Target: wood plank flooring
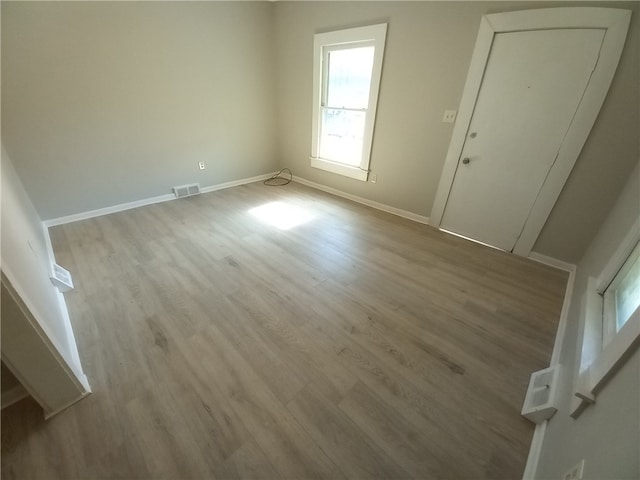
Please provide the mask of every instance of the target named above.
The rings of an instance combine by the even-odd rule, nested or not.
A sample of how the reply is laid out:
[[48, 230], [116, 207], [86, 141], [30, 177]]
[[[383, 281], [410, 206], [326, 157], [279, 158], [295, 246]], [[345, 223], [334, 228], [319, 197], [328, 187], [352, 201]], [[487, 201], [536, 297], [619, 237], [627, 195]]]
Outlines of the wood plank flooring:
[[[534, 427], [519, 415], [530, 373], [548, 365], [567, 277], [566, 273], [448, 235], [427, 227], [292, 183], [284, 187], [269, 187], [257, 183], [87, 220], [50, 229], [57, 261], [73, 273], [76, 289], [66, 295], [83, 365], [95, 393], [45, 423], [35, 402], [26, 399], [2, 412], [2, 479], [458, 479], [515, 479], [521, 477]], [[264, 223], [249, 210], [273, 202], [313, 218], [286, 231]]]

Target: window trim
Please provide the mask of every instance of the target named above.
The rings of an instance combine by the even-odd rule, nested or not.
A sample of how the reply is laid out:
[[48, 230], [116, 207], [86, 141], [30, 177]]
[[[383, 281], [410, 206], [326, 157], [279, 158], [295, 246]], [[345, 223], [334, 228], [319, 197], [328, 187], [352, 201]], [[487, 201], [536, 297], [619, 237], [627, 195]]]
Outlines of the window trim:
[[[619, 269], [613, 271], [608, 276], [601, 279], [597, 291], [602, 296], [603, 324], [603, 347], [607, 345], [619, 332], [617, 326], [617, 318], [615, 310], [615, 299], [606, 295], [612, 290], [615, 292], [622, 280], [619, 276], [627, 265], [628, 262], [633, 262], [640, 254], [640, 242], [636, 242], [634, 246], [631, 241], [631, 249], [626, 256], [621, 262], [615, 262], [619, 265]], [[621, 254], [625, 253], [629, 248], [624, 248]], [[637, 314], [637, 311], [632, 314], [630, 318]]]
[[[377, 107], [386, 39], [387, 23], [322, 33], [314, 35], [313, 76], [313, 106], [312, 129], [312, 144], [310, 162], [312, 167], [324, 170], [359, 180], [364, 181], [368, 179]], [[325, 69], [323, 67], [325, 60], [324, 50], [328, 47], [337, 47], [350, 45], [371, 45], [375, 46], [368, 106], [366, 113], [363, 136], [362, 155], [359, 166], [353, 166], [319, 157], [322, 103], [326, 88]]]
[[583, 315], [584, 327], [581, 346], [578, 350], [578, 368], [576, 372], [574, 397], [571, 412], [572, 417], [577, 418], [587, 406], [595, 402], [597, 394], [640, 344], [640, 309], [637, 309], [620, 329], [612, 334], [607, 333], [603, 309], [604, 303], [603, 294], [611, 284], [640, 242], [640, 218], [638, 218], [607, 263], [598, 277], [589, 277]]

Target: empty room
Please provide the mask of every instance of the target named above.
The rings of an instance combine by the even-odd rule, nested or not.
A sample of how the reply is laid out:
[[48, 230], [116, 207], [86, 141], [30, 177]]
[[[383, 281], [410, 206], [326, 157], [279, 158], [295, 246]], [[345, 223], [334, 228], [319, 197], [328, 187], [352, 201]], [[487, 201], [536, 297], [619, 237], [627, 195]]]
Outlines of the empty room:
[[2, 479], [640, 479], [640, 2], [403, 1], [1, 1], [1, 227]]

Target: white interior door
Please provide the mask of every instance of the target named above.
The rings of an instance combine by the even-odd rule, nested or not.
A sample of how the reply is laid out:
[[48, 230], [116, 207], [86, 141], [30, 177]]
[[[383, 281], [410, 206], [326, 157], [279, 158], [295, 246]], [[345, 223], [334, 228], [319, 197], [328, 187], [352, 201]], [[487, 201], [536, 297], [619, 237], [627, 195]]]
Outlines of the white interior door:
[[595, 28], [544, 29], [498, 33], [494, 36], [484, 74], [451, 188], [443, 212], [440, 228], [480, 241], [507, 251], [512, 251], [524, 228], [533, 206], [562, 147], [596, 66], [606, 30]]

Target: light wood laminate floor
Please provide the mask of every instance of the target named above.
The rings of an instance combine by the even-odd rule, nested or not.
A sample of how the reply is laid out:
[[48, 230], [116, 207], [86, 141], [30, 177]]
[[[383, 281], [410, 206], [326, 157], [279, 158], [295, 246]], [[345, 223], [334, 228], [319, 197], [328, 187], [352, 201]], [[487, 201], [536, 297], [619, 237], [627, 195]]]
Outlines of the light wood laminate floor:
[[[519, 415], [530, 372], [548, 366], [567, 277], [566, 273], [296, 184], [273, 188], [257, 183], [91, 219], [50, 229], [57, 261], [73, 273], [76, 289], [66, 295], [83, 365], [95, 393], [45, 423], [33, 400], [22, 401], [2, 412], [2, 479], [189, 479], [366, 479], [443, 479], [519, 478], [523, 471], [534, 426]], [[278, 219], [308, 217], [306, 222], [285, 230], [263, 223], [250, 209], [275, 202], [275, 207], [294, 209]]]

